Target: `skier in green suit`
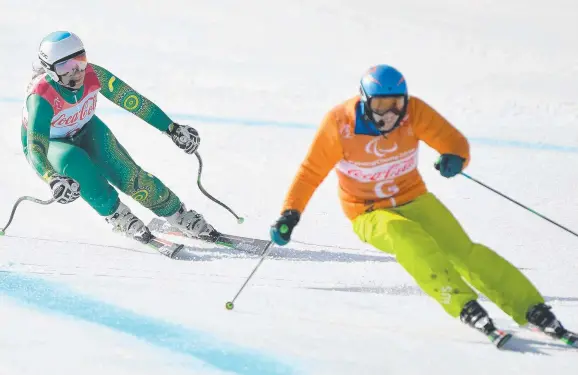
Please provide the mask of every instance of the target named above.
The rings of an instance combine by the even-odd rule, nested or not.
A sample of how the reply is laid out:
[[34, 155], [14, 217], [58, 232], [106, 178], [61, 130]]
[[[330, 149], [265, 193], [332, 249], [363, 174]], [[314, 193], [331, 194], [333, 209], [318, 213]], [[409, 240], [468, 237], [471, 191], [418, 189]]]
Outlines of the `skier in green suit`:
[[80, 196], [118, 232], [144, 243], [150, 242], [151, 233], [147, 227], [120, 199], [114, 186], [191, 237], [210, 235], [215, 231], [198, 212], [187, 209], [178, 196], [154, 176], [146, 172], [135, 162], [106, 125], [95, 113], [98, 93], [122, 108], [134, 114], [171, 138], [174, 143], [188, 154], [193, 154], [199, 146], [200, 138], [197, 131], [192, 127], [175, 123], [157, 106], [104, 68], [88, 62], [83, 43], [76, 34], [66, 31], [57, 31], [49, 34], [41, 41], [38, 54], [39, 60], [34, 65], [34, 75], [27, 89], [22, 121], [22, 143], [25, 155], [37, 173], [49, 186], [56, 201], [63, 204], [73, 202]]

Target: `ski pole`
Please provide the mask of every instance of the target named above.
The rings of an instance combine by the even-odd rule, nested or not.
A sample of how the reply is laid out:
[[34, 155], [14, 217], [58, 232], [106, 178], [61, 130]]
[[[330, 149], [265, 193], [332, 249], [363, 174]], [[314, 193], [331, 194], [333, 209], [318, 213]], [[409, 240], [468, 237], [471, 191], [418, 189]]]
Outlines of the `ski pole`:
[[272, 242], [269, 242], [266, 246], [262, 255], [259, 261], [245, 281], [237, 293], [231, 301], [227, 302], [225, 306], [227, 310], [232, 310], [234, 307], [234, 303], [245, 287], [256, 272], [263, 262], [269, 253]]
[[10, 217], [6, 225], [2, 228], [0, 228], [0, 236], [1, 236], [5, 235], [5, 231], [10, 225], [14, 217], [17, 208], [21, 202], [26, 201], [31, 201], [31, 202], [43, 205], [48, 205], [54, 202], [55, 201], [54, 197], [49, 200], [44, 201], [37, 198], [32, 197], [28, 196], [23, 196], [19, 198], [18, 198], [13, 207], [11, 212]]
[[199, 162], [199, 168], [198, 173], [197, 184], [201, 192], [207, 197], [214, 202], [220, 205], [229, 211], [236, 218], [238, 223], [241, 224], [244, 222], [244, 218], [239, 216], [230, 208], [228, 206], [212, 196], [204, 189], [201, 183], [201, 176], [203, 164], [199, 153], [195, 151], [195, 154]]
[[522, 204], [500, 192], [492, 188], [478, 180], [474, 178], [463, 172], [460, 172], [463, 176], [471, 180], [499, 195], [518, 205], [523, 208], [536, 215], [542, 218], [564, 230], [572, 234], [578, 238], [578, 234], [571, 230], [554, 221], [532, 209]]

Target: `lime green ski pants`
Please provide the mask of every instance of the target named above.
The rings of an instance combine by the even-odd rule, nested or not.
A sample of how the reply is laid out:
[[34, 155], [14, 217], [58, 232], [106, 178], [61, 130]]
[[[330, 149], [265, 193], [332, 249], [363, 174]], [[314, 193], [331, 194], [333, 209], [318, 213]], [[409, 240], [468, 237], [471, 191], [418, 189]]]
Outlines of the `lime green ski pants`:
[[[95, 210], [102, 216], [110, 215], [115, 211], [120, 202], [118, 194], [114, 186], [159, 216], [170, 216], [180, 208], [180, 199], [156, 177], [146, 172], [135, 162], [109, 129], [97, 116], [93, 117], [73, 139], [50, 139], [47, 156], [49, 161], [57, 173], [68, 176], [79, 182], [81, 189], [81, 197]], [[22, 140], [25, 154], [27, 154], [26, 131], [22, 131]]]
[[440, 303], [447, 313], [454, 317], [458, 317], [467, 302], [478, 298], [472, 287], [487, 297], [520, 325], [527, 324], [526, 314], [530, 306], [545, 302], [540, 293], [521, 271], [486, 246], [472, 242], [450, 211], [432, 193], [426, 193], [408, 204], [395, 208], [378, 210], [358, 216], [353, 221], [353, 229], [361, 240], [370, 244], [382, 251], [395, 255], [398, 262], [414, 279], [423, 291]]

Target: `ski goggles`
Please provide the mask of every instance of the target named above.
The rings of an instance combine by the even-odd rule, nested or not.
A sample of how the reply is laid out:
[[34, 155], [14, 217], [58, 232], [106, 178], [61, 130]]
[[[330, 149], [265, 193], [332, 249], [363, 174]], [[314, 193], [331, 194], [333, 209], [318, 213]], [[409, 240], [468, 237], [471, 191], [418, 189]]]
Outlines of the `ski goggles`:
[[399, 115], [403, 111], [405, 104], [406, 100], [404, 96], [389, 96], [387, 97], [374, 97], [370, 98], [369, 103], [369, 107], [373, 113], [382, 116], [391, 111]]
[[54, 71], [60, 76], [79, 71], [81, 72], [85, 70], [88, 63], [87, 60], [86, 54], [87, 53], [83, 52], [79, 54], [71, 57], [65, 60], [54, 64]]

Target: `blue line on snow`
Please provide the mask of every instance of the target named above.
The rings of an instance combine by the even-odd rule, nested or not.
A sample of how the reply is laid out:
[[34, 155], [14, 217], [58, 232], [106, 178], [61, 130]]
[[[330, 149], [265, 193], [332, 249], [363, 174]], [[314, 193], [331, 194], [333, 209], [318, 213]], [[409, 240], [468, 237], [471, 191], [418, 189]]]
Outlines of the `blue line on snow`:
[[4, 97], [0, 97], [0, 102], [7, 103], [24, 103], [24, 97], [20, 98], [14, 98]]
[[527, 149], [532, 150], [549, 151], [553, 151], [569, 153], [578, 153], [578, 147], [574, 146], [567, 146], [543, 143], [537, 143], [520, 141], [512, 140], [498, 139], [478, 137], [467, 137], [471, 142], [476, 143], [482, 145], [498, 147], [513, 148]]
[[195, 331], [185, 327], [142, 315], [77, 293], [62, 285], [45, 280], [7, 271], [0, 271], [0, 292], [19, 301], [43, 311], [64, 314], [88, 322], [97, 324], [133, 336], [150, 344], [192, 357], [202, 361], [218, 369], [242, 375], [283, 375], [297, 373], [294, 369], [273, 358], [257, 352], [237, 347], [232, 344], [223, 342], [203, 332]]
[[[236, 124], [250, 126], [277, 127], [304, 129], [316, 129], [317, 125], [313, 124], [294, 122], [287, 122], [272, 120], [266, 120], [248, 119], [236, 117], [224, 117], [187, 113], [171, 113], [170, 117], [207, 123], [220, 124]], [[547, 151], [553, 151], [569, 153], [578, 153], [578, 147], [572, 146], [567, 146], [543, 143], [526, 142], [522, 141], [479, 137], [467, 137], [471, 142], [487, 146], [495, 147], [514, 148]], [[130, 115], [130, 113], [121, 109], [100, 108], [99, 112]], [[20, 99], [5, 97], [0, 97], [0, 102], [9, 103], [21, 103], [24, 99]]]

